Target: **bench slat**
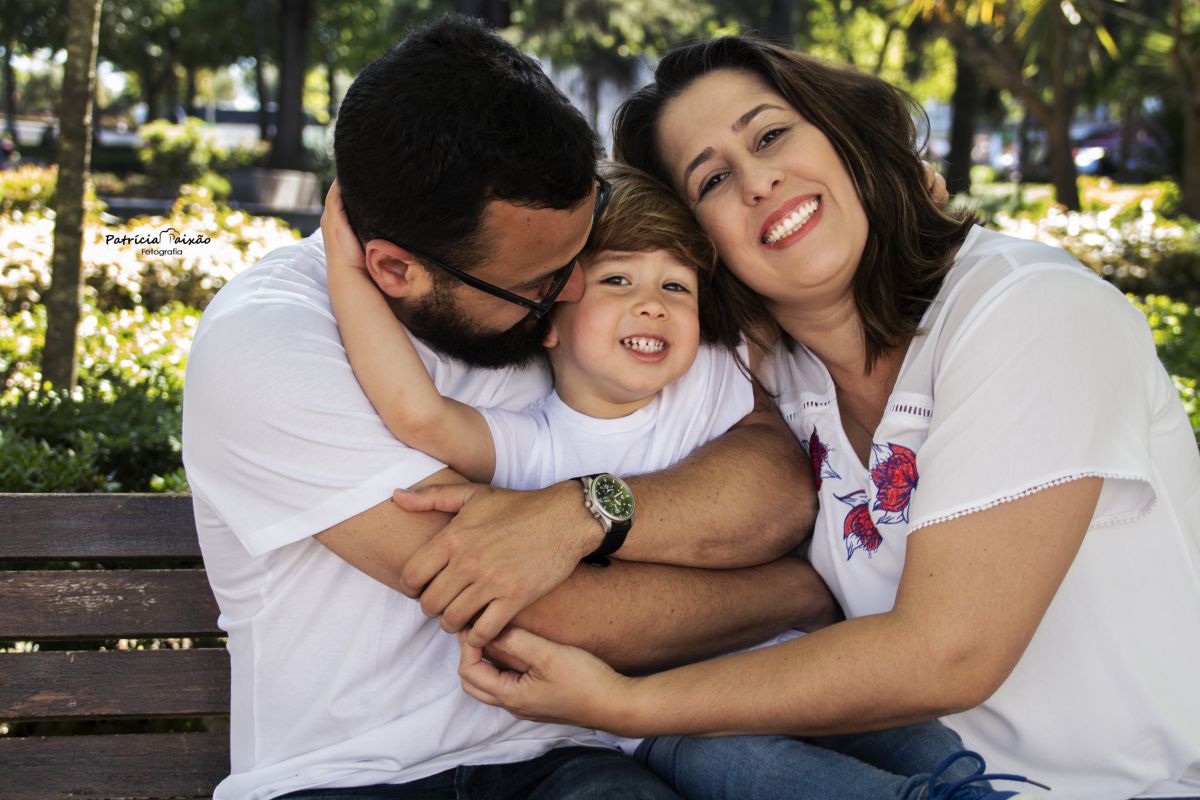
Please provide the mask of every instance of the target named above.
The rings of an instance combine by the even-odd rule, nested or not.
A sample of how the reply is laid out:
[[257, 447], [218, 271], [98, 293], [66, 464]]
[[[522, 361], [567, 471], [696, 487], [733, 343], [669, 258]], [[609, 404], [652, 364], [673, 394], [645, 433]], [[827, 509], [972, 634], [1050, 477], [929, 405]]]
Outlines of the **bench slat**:
[[101, 639], [162, 636], [222, 635], [216, 624], [218, 609], [203, 570], [116, 570], [112, 571], [0, 571], [0, 639]]
[[190, 495], [116, 494], [0, 494], [0, 504], [5, 509], [0, 521], [0, 560], [36, 559], [53, 560], [199, 558], [200, 551], [196, 535]]
[[228, 733], [194, 733], [10, 738], [0, 737], [0, 774], [3, 778], [3, 796], [8, 800], [65, 800], [69, 798], [89, 798], [93, 800], [130, 800], [137, 798], [209, 797], [218, 782], [229, 773]]
[[52, 651], [0, 654], [0, 719], [17, 722], [39, 719], [183, 717], [229, 715], [229, 659], [225, 649], [192, 649], [184, 650], [108, 651]]

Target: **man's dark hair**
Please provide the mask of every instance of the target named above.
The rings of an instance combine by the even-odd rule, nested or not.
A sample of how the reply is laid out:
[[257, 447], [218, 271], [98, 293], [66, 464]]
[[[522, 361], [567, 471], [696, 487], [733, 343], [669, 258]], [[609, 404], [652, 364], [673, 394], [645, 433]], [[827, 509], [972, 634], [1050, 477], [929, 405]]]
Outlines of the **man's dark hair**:
[[334, 147], [338, 179], [347, 215], [362, 242], [380, 238], [467, 269], [480, 265], [487, 248], [480, 235], [482, 214], [489, 200], [502, 200], [535, 208], [572, 209], [591, 194], [600, 149], [597, 138], [582, 116], [545, 75], [538, 64], [473, 18], [449, 16], [413, 32], [358, 75], [343, 100], [336, 125]]

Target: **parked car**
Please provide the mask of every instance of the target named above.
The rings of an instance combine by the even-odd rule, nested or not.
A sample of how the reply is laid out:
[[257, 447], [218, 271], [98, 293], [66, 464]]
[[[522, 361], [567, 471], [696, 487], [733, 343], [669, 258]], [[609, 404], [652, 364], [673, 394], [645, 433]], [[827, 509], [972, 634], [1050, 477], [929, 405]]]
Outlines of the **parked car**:
[[1076, 167], [1080, 174], [1110, 176], [1118, 174], [1143, 178], [1156, 177], [1164, 173], [1167, 167], [1167, 150], [1162, 138], [1151, 128], [1140, 126], [1130, 131], [1131, 138], [1127, 159], [1121, 160], [1121, 140], [1125, 132], [1124, 126], [1116, 124], [1094, 129], [1079, 141], [1073, 152]]

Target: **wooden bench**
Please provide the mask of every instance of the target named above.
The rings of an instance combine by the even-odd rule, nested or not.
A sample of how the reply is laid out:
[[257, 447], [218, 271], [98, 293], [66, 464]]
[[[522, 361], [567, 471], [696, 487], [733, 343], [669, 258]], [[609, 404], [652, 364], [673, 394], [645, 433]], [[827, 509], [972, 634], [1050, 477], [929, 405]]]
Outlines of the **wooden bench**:
[[[0, 798], [20, 800], [208, 797], [228, 771], [229, 660], [216, 625], [218, 610], [202, 567], [189, 495], [70, 495], [0, 494], [0, 717]], [[118, 640], [139, 640], [146, 649], [119, 649]]]

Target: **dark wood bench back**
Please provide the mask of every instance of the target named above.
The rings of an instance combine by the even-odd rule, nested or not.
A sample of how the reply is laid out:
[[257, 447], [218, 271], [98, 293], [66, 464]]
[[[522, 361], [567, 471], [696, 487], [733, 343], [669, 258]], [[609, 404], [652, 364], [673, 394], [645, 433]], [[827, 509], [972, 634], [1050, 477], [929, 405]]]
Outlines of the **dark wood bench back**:
[[[25, 652], [0, 652], [0, 723], [187, 718], [216, 718], [218, 730], [205, 732], [0, 736], [0, 795], [9, 800], [64, 798], [140, 798], [207, 797], [229, 770], [228, 734], [220, 720], [229, 716], [229, 661], [224, 647], [173, 649], [183, 639], [207, 637], [210, 644], [223, 635], [216, 625], [218, 610], [202, 568], [189, 495], [66, 495], [0, 494], [0, 642]], [[159, 649], [112, 649], [116, 640], [158, 640]]]

